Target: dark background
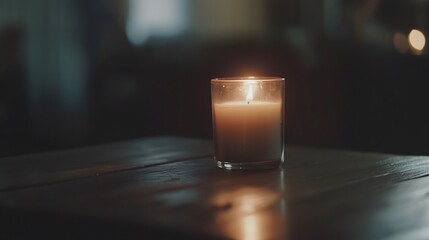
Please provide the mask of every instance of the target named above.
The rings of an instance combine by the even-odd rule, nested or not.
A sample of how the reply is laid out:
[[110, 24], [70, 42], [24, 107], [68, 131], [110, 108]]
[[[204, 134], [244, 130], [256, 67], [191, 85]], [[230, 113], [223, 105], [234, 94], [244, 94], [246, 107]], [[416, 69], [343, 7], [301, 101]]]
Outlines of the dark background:
[[281, 76], [286, 78], [286, 142], [291, 144], [411, 154], [429, 154], [429, 116], [428, 111], [429, 61], [426, 48], [421, 51], [411, 48], [407, 39], [411, 29], [417, 29], [427, 36], [429, 1], [417, 0], [388, 1], [382, 0], [343, 1], [337, 0], [92, 0], [0, 0], [0, 156], [67, 148], [156, 135], [177, 135], [211, 139], [210, 78], [230, 76]]

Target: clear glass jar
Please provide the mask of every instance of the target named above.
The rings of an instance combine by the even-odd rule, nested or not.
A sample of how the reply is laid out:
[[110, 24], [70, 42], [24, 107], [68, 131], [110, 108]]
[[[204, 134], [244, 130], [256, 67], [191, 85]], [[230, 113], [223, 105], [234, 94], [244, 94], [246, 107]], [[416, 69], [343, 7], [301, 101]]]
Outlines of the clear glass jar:
[[262, 169], [278, 167], [283, 161], [284, 155], [284, 92], [285, 82], [283, 78], [275, 77], [247, 77], [243, 78], [237, 77], [235, 78], [217, 78], [211, 80], [212, 108], [213, 125], [214, 147], [214, 158], [218, 167], [226, 169]]

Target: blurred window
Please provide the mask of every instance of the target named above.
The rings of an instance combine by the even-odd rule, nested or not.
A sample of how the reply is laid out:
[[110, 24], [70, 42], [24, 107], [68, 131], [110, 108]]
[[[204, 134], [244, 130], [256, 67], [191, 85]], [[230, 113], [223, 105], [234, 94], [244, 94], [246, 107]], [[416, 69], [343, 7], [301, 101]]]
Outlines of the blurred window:
[[187, 0], [129, 0], [129, 8], [126, 29], [127, 37], [132, 44], [136, 46], [141, 46], [151, 37], [163, 37], [167, 38], [176, 36], [180, 34], [185, 30], [187, 23], [187, 16], [186, 12], [187, 6]]

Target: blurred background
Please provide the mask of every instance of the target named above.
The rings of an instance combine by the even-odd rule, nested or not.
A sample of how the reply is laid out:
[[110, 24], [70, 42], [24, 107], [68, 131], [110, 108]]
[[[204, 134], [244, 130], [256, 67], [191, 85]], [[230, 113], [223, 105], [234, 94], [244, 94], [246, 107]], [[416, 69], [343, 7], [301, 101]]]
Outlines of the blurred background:
[[425, 38], [429, 36], [429, 1], [423, 0], [187, 0], [0, 0], [0, 156], [68, 148], [157, 135], [175, 135], [202, 138], [211, 138], [210, 78], [230, 76], [282, 76], [286, 78], [286, 142], [290, 144], [409, 154], [429, 154], [429, 115], [428, 111], [429, 61]]

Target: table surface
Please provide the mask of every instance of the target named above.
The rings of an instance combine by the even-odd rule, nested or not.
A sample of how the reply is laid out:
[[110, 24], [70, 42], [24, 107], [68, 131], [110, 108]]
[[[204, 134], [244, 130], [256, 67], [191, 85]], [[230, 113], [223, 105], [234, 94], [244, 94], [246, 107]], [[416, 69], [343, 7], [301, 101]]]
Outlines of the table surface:
[[417, 156], [405, 156], [309, 148], [296, 146], [286, 146], [284, 169], [257, 171], [227, 171], [216, 168], [212, 159], [212, 141], [173, 137], [157, 137], [72, 150], [4, 158], [0, 160], [0, 239], [137, 239], [371, 239], [429, 239], [429, 157]]

